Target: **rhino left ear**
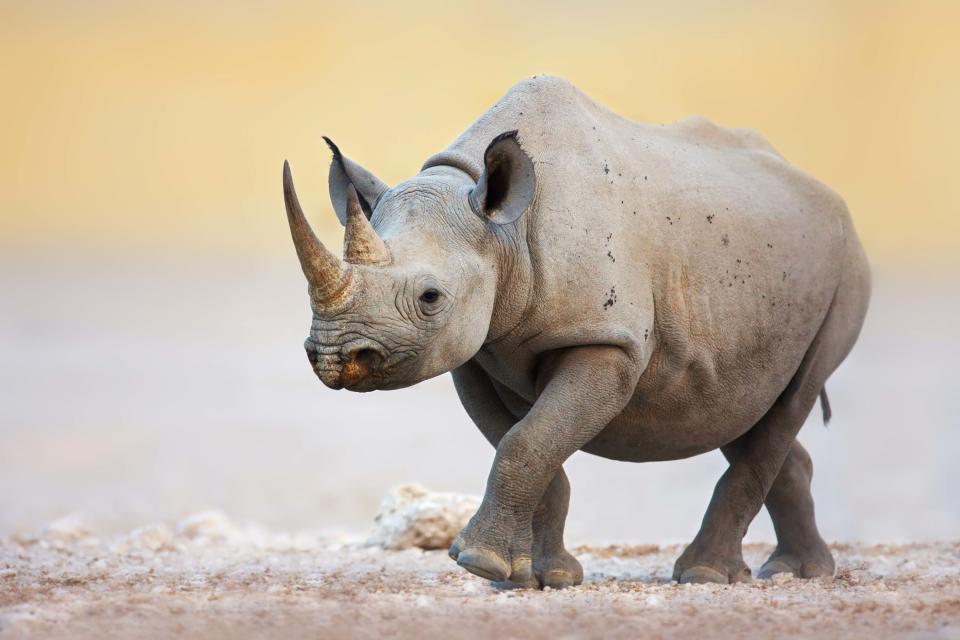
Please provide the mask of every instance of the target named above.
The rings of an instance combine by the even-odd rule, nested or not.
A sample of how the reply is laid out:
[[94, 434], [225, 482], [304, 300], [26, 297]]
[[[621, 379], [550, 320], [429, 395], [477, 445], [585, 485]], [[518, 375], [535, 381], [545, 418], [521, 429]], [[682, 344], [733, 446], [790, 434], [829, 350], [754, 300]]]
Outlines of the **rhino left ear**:
[[352, 184], [356, 191], [361, 208], [366, 217], [370, 218], [377, 200], [388, 187], [372, 173], [343, 155], [334, 142], [325, 136], [323, 138], [333, 154], [328, 180], [330, 196], [337, 216], [341, 223], [346, 225], [348, 217], [348, 187]]
[[532, 160], [521, 147], [517, 138], [517, 130], [501, 133], [491, 141], [484, 154], [484, 170], [475, 188], [471, 191], [469, 199], [471, 207], [476, 214], [497, 224], [506, 224], [516, 221], [531, 206], [536, 190], [536, 178]]

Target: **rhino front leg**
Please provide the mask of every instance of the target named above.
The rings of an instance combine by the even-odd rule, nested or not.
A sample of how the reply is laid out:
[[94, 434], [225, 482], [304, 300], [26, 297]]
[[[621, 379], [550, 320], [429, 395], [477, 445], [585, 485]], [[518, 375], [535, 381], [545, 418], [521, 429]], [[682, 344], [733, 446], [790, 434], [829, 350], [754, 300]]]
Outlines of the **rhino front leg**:
[[[584, 346], [557, 352], [541, 362], [537, 383], [538, 397], [530, 411], [500, 439], [482, 504], [451, 550], [460, 565], [474, 574], [496, 581], [510, 580], [519, 584], [531, 584], [534, 577], [534, 548], [533, 527], [538, 505], [551, 487], [551, 499], [566, 501], [568, 491], [564, 477], [557, 479], [564, 461], [603, 430], [610, 421], [622, 411], [632, 394], [639, 376], [638, 368], [623, 350], [608, 346]], [[559, 532], [555, 528], [542, 540], [548, 544], [555, 540]]]
[[[534, 584], [528, 586], [562, 588], [582, 583], [583, 573], [581, 565], [566, 549], [563, 541], [564, 527], [568, 509], [570, 489], [568, 480], [561, 466], [554, 476], [535, 511], [532, 524]], [[470, 417], [490, 443], [496, 448], [502, 438], [518, 420], [518, 416], [508, 410], [500, 394], [511, 393], [502, 387], [499, 391], [489, 377], [478, 364], [469, 362], [452, 372], [456, 389], [464, 407]], [[450, 553], [454, 560], [458, 558], [462, 537], [453, 543]], [[518, 396], [513, 403], [521, 408], [524, 404]]]
[[565, 523], [569, 506], [570, 488], [568, 479], [562, 467], [554, 476], [534, 514], [533, 523], [534, 545], [533, 568], [535, 577], [540, 587], [563, 588], [581, 584], [583, 580], [583, 569], [578, 560], [566, 550], [563, 540]]

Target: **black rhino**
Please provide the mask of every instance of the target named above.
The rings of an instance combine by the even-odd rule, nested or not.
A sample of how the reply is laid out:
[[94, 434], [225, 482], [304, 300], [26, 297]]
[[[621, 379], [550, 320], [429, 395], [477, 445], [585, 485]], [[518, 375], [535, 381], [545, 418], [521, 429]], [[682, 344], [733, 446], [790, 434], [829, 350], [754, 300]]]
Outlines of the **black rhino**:
[[753, 131], [722, 129], [699, 117], [666, 126], [639, 124], [615, 115], [560, 78], [536, 77], [519, 83], [446, 149], [427, 160], [419, 174], [391, 188], [331, 146], [330, 194], [346, 233], [343, 260], [328, 251], [310, 230], [296, 198], [288, 166], [284, 166], [284, 191], [290, 228], [308, 285], [314, 320], [305, 347], [314, 370], [326, 386], [362, 391], [399, 388], [450, 371], [466, 411], [497, 450], [482, 505], [449, 552], [466, 570], [492, 580], [561, 587], [581, 582], [582, 567], [563, 547], [563, 530], [570, 490], [562, 465], [575, 450], [632, 462], [678, 459], [720, 448], [730, 465], [719, 481], [698, 534], [676, 562], [674, 578], [682, 582], [733, 582], [751, 579], [740, 549], [748, 525], [765, 502], [774, 522], [779, 544], [758, 575], [789, 572], [802, 577], [832, 575], [835, 563], [816, 526], [810, 487], [812, 461], [795, 437], [820, 395], [828, 418], [824, 384], [854, 345], [867, 310], [871, 280], [866, 259], [844, 202], [827, 187], [791, 166]]

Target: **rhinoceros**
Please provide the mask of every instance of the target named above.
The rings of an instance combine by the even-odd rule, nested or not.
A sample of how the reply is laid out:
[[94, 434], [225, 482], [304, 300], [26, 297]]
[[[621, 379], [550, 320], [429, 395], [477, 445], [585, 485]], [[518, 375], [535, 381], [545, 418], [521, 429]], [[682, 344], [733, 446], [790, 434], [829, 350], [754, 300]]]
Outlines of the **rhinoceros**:
[[820, 396], [825, 421], [830, 414], [824, 383], [851, 350], [866, 314], [870, 289], [869, 267], [845, 205], [831, 189], [789, 165], [760, 135], [745, 129], [724, 129], [698, 116], [668, 125], [641, 124], [619, 117], [559, 77], [532, 77], [519, 83], [444, 150], [428, 159], [418, 174], [392, 188], [344, 155], [330, 139], [329, 195], [346, 232], [342, 260], [327, 249], [310, 230], [295, 193], [288, 164], [282, 182], [289, 225], [308, 288], [313, 320], [305, 346], [313, 371], [329, 388], [359, 391], [402, 388], [449, 371], [467, 414], [497, 450], [480, 508], [450, 547], [450, 556], [464, 569], [489, 580], [561, 588], [582, 582], [582, 565], [564, 548], [563, 533], [570, 492], [562, 463], [577, 450], [617, 460], [640, 462], [686, 458], [720, 448], [730, 465], [717, 483], [700, 530], [676, 562], [672, 577], [680, 582], [733, 583], [752, 579], [742, 555], [742, 537], [764, 503], [772, 517], [778, 544], [759, 572], [761, 579], [785, 571], [804, 578], [833, 575], [834, 561], [816, 526], [811, 492], [812, 460], [795, 437]]

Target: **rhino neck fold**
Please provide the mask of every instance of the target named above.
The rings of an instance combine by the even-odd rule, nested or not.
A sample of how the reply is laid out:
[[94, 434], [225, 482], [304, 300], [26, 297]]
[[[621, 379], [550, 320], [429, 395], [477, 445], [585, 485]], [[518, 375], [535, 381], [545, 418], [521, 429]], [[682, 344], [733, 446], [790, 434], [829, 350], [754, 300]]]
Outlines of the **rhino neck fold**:
[[499, 227], [493, 224], [497, 248], [491, 254], [495, 262], [497, 296], [491, 316], [484, 346], [490, 346], [517, 332], [530, 315], [534, 287], [533, 278], [532, 260], [527, 241], [527, 222], [522, 217], [520, 221]]
[[445, 150], [429, 158], [421, 168], [421, 173], [430, 169], [444, 167], [458, 170], [464, 173], [475, 183], [479, 180], [483, 170], [482, 164], [461, 153], [449, 150]]

